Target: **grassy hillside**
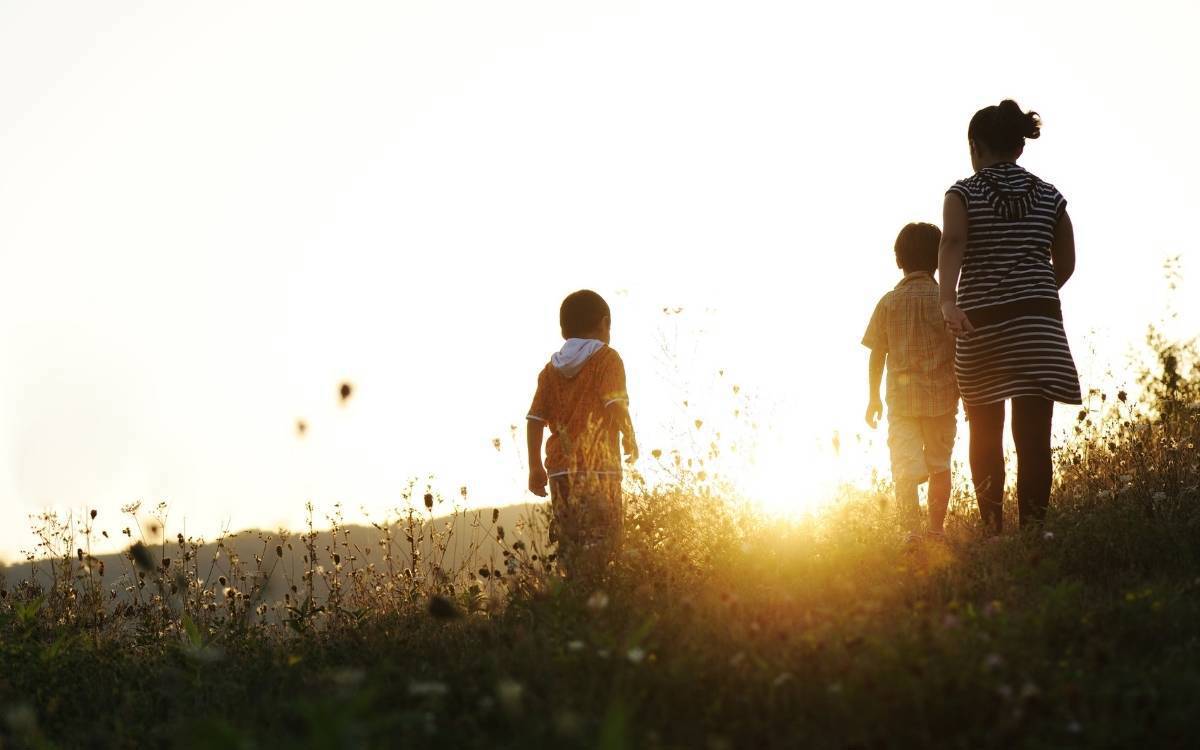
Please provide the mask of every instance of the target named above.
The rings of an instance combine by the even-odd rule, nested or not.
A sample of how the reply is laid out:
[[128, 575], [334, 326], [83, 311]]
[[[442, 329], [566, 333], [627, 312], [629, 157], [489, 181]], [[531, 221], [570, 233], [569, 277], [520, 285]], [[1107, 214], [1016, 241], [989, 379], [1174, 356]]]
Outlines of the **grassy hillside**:
[[[630, 498], [627, 547], [618, 564], [597, 581], [563, 583], [532, 525], [521, 538], [485, 513], [450, 535], [444, 525], [401, 522], [376, 528], [374, 539], [350, 538], [341, 530], [263, 542], [256, 553], [241, 552], [214, 577], [208, 550], [177, 539], [127, 557], [125, 579], [99, 584], [70, 541], [54, 573], [23, 584], [10, 578], [0, 600], [0, 735], [5, 747], [588, 747], [615, 748], [1194, 747], [1200, 728], [1200, 458], [1200, 418], [1188, 407], [1159, 411], [1163, 418], [1140, 415], [1114, 396], [1081, 413], [1075, 447], [1058, 453], [1059, 479], [1047, 524], [987, 541], [978, 534], [971, 500], [961, 484], [955, 494], [947, 544], [906, 552], [884, 488], [846, 499], [824, 518], [788, 524], [758, 518], [685, 473], [675, 487], [635, 490]], [[439, 552], [473, 540], [494, 550], [487, 561]]]

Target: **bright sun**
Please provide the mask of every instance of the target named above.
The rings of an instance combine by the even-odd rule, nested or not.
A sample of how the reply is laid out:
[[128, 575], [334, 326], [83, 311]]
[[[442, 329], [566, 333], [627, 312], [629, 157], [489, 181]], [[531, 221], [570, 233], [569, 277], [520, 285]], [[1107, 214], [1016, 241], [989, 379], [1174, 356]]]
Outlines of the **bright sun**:
[[736, 481], [738, 487], [754, 505], [768, 515], [786, 518], [799, 518], [821, 512], [835, 500], [839, 486], [845, 479], [841, 463], [831, 450], [822, 449], [814, 440], [784, 438], [771, 444], [761, 447], [753, 462], [743, 467]]

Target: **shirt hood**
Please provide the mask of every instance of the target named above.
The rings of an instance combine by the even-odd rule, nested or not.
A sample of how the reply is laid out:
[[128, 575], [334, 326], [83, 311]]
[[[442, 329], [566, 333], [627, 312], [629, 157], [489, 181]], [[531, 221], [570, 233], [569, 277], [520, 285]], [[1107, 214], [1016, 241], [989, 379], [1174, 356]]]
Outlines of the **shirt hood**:
[[1012, 162], [995, 165], [981, 170], [976, 174], [987, 187], [987, 199], [996, 215], [1001, 218], [1015, 220], [1024, 218], [1030, 211], [1035, 201], [1038, 181], [1032, 174]]
[[563, 347], [551, 357], [551, 364], [567, 379], [575, 377], [593, 354], [605, 346], [604, 342], [594, 339], [570, 338], [564, 342]]

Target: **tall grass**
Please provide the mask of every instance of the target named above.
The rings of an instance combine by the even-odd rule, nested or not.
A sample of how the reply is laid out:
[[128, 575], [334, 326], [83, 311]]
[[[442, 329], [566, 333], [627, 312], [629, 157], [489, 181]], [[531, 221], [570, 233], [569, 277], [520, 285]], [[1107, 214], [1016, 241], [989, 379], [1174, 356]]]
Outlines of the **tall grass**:
[[373, 524], [368, 538], [347, 527], [338, 510], [297, 534], [265, 533], [204, 543], [169, 533], [164, 509], [128, 508], [127, 553], [109, 560], [89, 553], [104, 517], [40, 519], [43, 558], [33, 575], [0, 586], [0, 742], [13, 747], [801, 747], [1191, 747], [1200, 727], [1194, 705], [1200, 686], [1200, 415], [1180, 387], [1135, 406], [1124, 393], [1094, 394], [1078, 416], [1075, 439], [1059, 449], [1052, 510], [1044, 526], [984, 542], [969, 493], [959, 484], [952, 504], [948, 543], [907, 552], [885, 488], [846, 495], [824, 516], [793, 522], [765, 518], [682, 466], [672, 483], [629, 485], [625, 548], [609, 568], [586, 581], [562, 579], [545, 544], [543, 510], [531, 508], [518, 526], [495, 511], [466, 511], [412, 483], [398, 512]]

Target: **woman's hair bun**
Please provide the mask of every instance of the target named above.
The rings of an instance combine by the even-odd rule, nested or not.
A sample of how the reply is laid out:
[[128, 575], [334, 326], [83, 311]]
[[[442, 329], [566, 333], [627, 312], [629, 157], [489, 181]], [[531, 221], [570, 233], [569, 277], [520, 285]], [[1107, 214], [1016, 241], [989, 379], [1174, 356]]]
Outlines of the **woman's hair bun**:
[[1005, 99], [998, 105], [998, 113], [1000, 121], [1007, 129], [1011, 128], [1011, 132], [1018, 133], [1024, 138], [1037, 139], [1040, 135], [1041, 119], [1036, 111], [1023, 112], [1020, 107], [1014, 100]]
[[968, 138], [998, 154], [1005, 154], [1019, 149], [1027, 138], [1035, 139], [1040, 136], [1041, 118], [1035, 111], [1024, 112], [1014, 100], [1006, 99], [999, 104], [986, 107], [975, 113], [968, 128]]

